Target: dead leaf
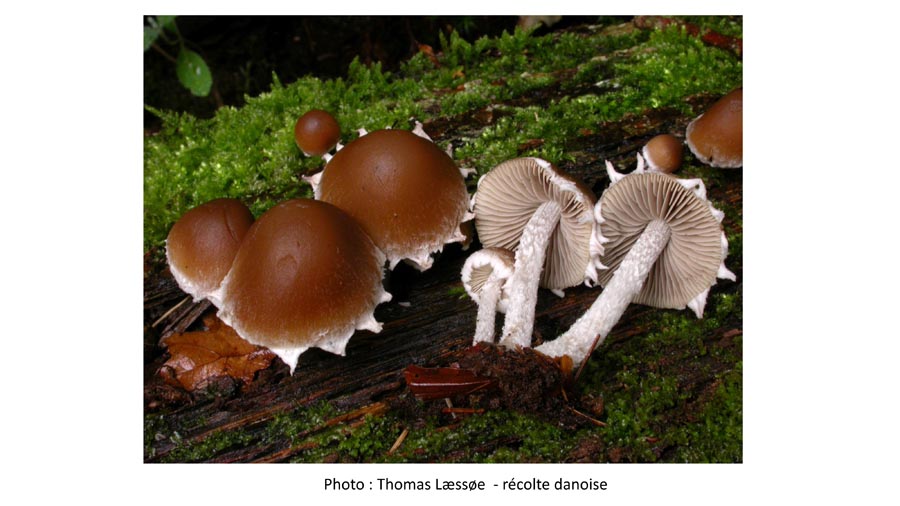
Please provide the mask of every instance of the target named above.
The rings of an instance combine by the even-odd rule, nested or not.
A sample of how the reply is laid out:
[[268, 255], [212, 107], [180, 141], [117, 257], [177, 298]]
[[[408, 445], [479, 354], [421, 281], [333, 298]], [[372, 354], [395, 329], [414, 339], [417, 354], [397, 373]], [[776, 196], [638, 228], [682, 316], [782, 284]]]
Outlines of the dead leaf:
[[436, 68], [441, 66], [439, 60], [435, 54], [433, 50], [432, 46], [425, 44], [419, 43], [418, 48], [420, 52], [425, 54], [433, 64]]
[[174, 372], [174, 378], [170, 375], [166, 378], [167, 382], [175, 383], [190, 391], [204, 387], [213, 377], [228, 376], [248, 383], [252, 381], [257, 371], [267, 368], [275, 357], [274, 353], [263, 347], [251, 344], [243, 339], [231, 328], [213, 315], [203, 319], [208, 330], [175, 334], [167, 338], [164, 343], [168, 348], [170, 359], [162, 366], [161, 371], [167, 368]]

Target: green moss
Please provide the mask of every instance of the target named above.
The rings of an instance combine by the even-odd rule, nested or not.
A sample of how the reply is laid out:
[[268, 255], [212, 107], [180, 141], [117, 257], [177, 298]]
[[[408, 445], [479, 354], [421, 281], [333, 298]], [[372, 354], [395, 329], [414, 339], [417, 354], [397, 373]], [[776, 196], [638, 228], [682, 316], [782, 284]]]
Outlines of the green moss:
[[631, 109], [670, 107], [689, 113], [690, 108], [683, 98], [699, 93], [724, 94], [742, 84], [742, 63], [728, 52], [707, 46], [697, 38], [689, 35], [685, 30], [674, 27], [653, 32], [650, 38], [644, 45], [637, 48], [633, 59], [614, 65], [617, 78], [623, 89], [619, 93], [623, 101], [623, 107]]
[[742, 362], [738, 362], [733, 370], [722, 376], [721, 381], [712, 399], [700, 414], [696, 423], [672, 428], [666, 434], [666, 439], [677, 446], [669, 460], [676, 462], [739, 462], [743, 461], [742, 444], [742, 409], [743, 403], [742, 380]]
[[[734, 336], [728, 345], [721, 345], [718, 338], [711, 339], [712, 332], [734, 322], [742, 321], [742, 295], [738, 293], [713, 293], [708, 301], [705, 317], [697, 320], [689, 311], [655, 311], [642, 318], [638, 325], [651, 329], [644, 335], [634, 336], [615, 346], [603, 345], [586, 365], [579, 388], [589, 392], [601, 393], [604, 397], [607, 428], [599, 432], [608, 447], [623, 449], [625, 460], [640, 461], [675, 460], [730, 462], [741, 459], [741, 335]], [[709, 398], [696, 399], [697, 381], [711, 382], [704, 390], [712, 389]], [[702, 413], [694, 419], [686, 418], [684, 412]], [[694, 402], [704, 403], [699, 407], [684, 408]], [[677, 369], [669, 364], [680, 364]], [[686, 383], [694, 386], [684, 389]]]
[[281, 441], [286, 440], [293, 444], [298, 443], [302, 438], [303, 434], [313, 428], [338, 415], [335, 409], [327, 402], [318, 402], [292, 411], [278, 414], [267, 424], [264, 433], [264, 439], [271, 441]]
[[433, 423], [423, 428], [411, 430], [404, 443], [403, 458], [414, 461], [417, 454], [412, 449], [423, 448], [425, 455], [446, 455], [451, 461], [482, 462], [560, 462], [577, 442], [577, 432], [563, 430], [554, 424], [518, 413], [506, 411], [488, 411], [481, 414], [466, 417], [453, 429], [438, 429]]
[[[340, 122], [345, 140], [354, 138], [356, 129], [410, 128], [410, 118], [428, 120], [427, 108], [433, 104], [432, 114], [451, 117], [494, 104], [506, 115], [474, 138], [464, 139], [458, 156], [482, 172], [506, 159], [522, 155], [539, 156], [558, 163], [570, 158], [565, 147], [579, 130], [656, 107], [686, 108], [684, 98], [697, 93], [723, 93], [741, 83], [741, 63], [727, 52], [711, 48], [678, 29], [651, 32], [639, 31], [549, 34], [538, 38], [522, 30], [468, 42], [455, 32], [443, 38], [437, 66], [423, 52], [410, 60], [395, 74], [384, 72], [378, 64], [368, 67], [355, 60], [349, 67], [347, 78], [323, 81], [309, 76], [284, 86], [274, 74], [271, 92], [248, 98], [243, 108], [224, 107], [210, 120], [147, 108], [163, 120], [163, 131], [145, 139], [144, 164], [145, 249], [161, 246], [169, 227], [188, 209], [219, 196], [244, 199], [256, 216], [283, 199], [311, 196], [309, 188], [298, 176], [320, 168], [320, 159], [303, 157], [293, 142], [293, 123], [305, 110], [320, 108], [332, 111]], [[558, 84], [567, 89], [584, 85], [585, 89], [571, 98], [541, 99], [542, 92]], [[536, 105], [506, 105], [509, 101], [535, 94]], [[520, 152], [518, 147], [535, 138], [544, 141], [539, 146]], [[574, 72], [574, 76], [553, 74], [560, 71]]]
[[246, 447], [249, 442], [254, 441], [255, 436], [243, 430], [233, 430], [235, 431], [219, 432], [215, 433], [198, 442], [182, 442], [180, 435], [176, 431], [169, 439], [179, 444], [162, 458], [162, 462], [199, 462], [206, 461], [220, 454], [231, 447], [236, 449]]

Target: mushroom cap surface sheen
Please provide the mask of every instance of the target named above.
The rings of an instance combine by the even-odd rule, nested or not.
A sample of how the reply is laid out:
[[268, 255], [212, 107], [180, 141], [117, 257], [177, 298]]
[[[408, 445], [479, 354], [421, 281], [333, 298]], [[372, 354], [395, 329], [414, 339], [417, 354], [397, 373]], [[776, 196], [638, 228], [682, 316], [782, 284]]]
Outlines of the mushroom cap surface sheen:
[[453, 160], [432, 142], [405, 130], [380, 130], [366, 134], [345, 146], [329, 161], [321, 175], [317, 198], [337, 206], [358, 221], [375, 243], [386, 255], [392, 268], [402, 259], [410, 260], [423, 271], [431, 265], [430, 253], [441, 250], [446, 243], [464, 241], [459, 225], [467, 218], [468, 196], [462, 175]]
[[558, 224], [551, 235], [540, 280], [540, 287], [556, 290], [578, 285], [587, 280], [596, 280], [596, 251], [593, 244], [595, 224], [593, 217], [594, 195], [583, 183], [574, 179], [548, 162], [537, 158], [517, 158], [501, 163], [480, 179], [473, 205], [478, 236], [483, 246], [516, 250], [523, 231], [538, 207], [547, 202], [556, 202], [562, 210]]
[[321, 156], [329, 152], [339, 142], [341, 133], [339, 124], [331, 114], [323, 110], [313, 109], [304, 114], [297, 120], [294, 130], [295, 141], [300, 149], [308, 156]]
[[686, 132], [687, 144], [694, 155], [704, 163], [714, 167], [725, 168], [735, 168], [742, 167], [742, 132], [743, 128], [742, 115], [742, 88], [738, 88], [723, 97], [715, 103], [704, 113], [691, 122], [688, 126]]
[[681, 167], [683, 151], [682, 142], [674, 136], [670, 134], [660, 134], [649, 140], [642, 150], [643, 155], [651, 169], [660, 172], [670, 174], [678, 170]]
[[379, 332], [382, 326], [374, 320], [373, 312], [378, 303], [391, 299], [382, 286], [384, 256], [356, 222], [341, 210], [327, 203], [306, 199], [296, 199], [281, 203], [263, 214], [248, 232], [221, 287], [219, 316], [249, 342], [268, 347], [294, 368], [299, 354], [314, 346], [343, 356], [346, 343], [358, 328]]
[[253, 216], [247, 206], [237, 199], [223, 198], [210, 201], [187, 211], [172, 227], [166, 239], [166, 254], [169, 268], [180, 287], [196, 300], [205, 298], [218, 287], [229, 270], [243, 238], [253, 222]]

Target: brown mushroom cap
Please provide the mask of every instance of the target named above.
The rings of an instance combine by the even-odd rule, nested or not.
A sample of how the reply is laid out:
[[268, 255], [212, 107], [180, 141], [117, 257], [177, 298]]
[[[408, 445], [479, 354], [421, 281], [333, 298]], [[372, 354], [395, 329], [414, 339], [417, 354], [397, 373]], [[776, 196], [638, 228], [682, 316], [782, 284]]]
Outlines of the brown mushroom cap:
[[690, 123], [686, 132], [687, 144], [694, 155], [703, 162], [714, 167], [727, 168], [737, 168], [742, 166], [742, 88], [738, 88], [723, 97], [714, 104], [703, 114]]
[[233, 266], [222, 284], [220, 298], [222, 302], [219, 316], [249, 342], [265, 346], [279, 354], [293, 368], [297, 356], [311, 346], [343, 355], [345, 344], [357, 328], [380, 330], [372, 315], [375, 306], [389, 298], [382, 287], [384, 257], [358, 224], [343, 211], [327, 203], [306, 199], [296, 199], [281, 203], [263, 214], [250, 229], [234, 260]]
[[676, 171], [680, 168], [682, 162], [683, 148], [682, 142], [677, 138], [670, 134], [660, 134], [649, 140], [642, 150], [643, 155], [651, 169], [665, 173], [670, 174]]
[[322, 110], [315, 109], [307, 112], [297, 120], [294, 130], [295, 140], [299, 148], [308, 156], [321, 156], [329, 152], [339, 142], [341, 133], [339, 124], [331, 114]]
[[557, 290], [577, 285], [585, 281], [593, 267], [590, 244], [594, 227], [593, 210], [595, 199], [592, 191], [583, 184], [544, 160], [533, 158], [517, 158], [499, 164], [479, 180], [474, 206], [476, 227], [482, 246], [516, 250], [523, 231], [537, 208], [545, 202], [556, 201], [562, 208], [562, 214], [558, 224], [551, 235], [540, 280], [540, 287]]
[[253, 216], [247, 206], [237, 199], [221, 198], [206, 203], [189, 210], [171, 228], [166, 241], [166, 255], [170, 270], [181, 288], [197, 300], [205, 298], [218, 287], [229, 270], [243, 238], [253, 222]]
[[607, 240], [601, 262], [610, 269], [599, 271], [600, 285], [607, 286], [619, 265], [643, 232], [647, 224], [655, 220], [663, 221], [671, 230], [671, 235], [665, 248], [658, 257], [634, 302], [661, 308], [684, 308], [688, 303], [715, 283], [718, 270], [724, 259], [721, 227], [708, 202], [698, 197], [672, 177], [657, 172], [627, 175], [605, 191], [600, 202], [602, 220], [601, 232]]
[[410, 132], [402, 130], [381, 130], [369, 133], [348, 144], [335, 154], [323, 171], [318, 189], [318, 198], [339, 207], [359, 222], [375, 243], [386, 254], [393, 267], [400, 259], [411, 259], [421, 267], [430, 265], [429, 253], [441, 250], [446, 242], [463, 240], [459, 227], [467, 213], [468, 197], [464, 180], [453, 160], [433, 143]]

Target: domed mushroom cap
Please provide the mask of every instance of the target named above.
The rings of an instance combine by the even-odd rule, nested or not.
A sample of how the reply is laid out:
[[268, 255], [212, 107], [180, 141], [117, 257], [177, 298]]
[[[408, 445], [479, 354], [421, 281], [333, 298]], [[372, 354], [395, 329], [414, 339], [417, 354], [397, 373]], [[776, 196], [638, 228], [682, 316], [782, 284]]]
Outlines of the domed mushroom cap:
[[668, 242], [651, 269], [641, 291], [632, 301], [656, 307], [681, 309], [714, 284], [724, 257], [721, 227], [708, 202], [700, 198], [676, 179], [667, 175], [655, 173], [634, 173], [619, 180], [605, 191], [600, 201], [601, 233], [607, 240], [601, 262], [610, 268], [599, 273], [600, 285], [607, 286], [619, 265], [641, 235], [648, 224], [657, 220], [663, 222], [672, 230]]
[[263, 214], [248, 232], [220, 289], [221, 306], [219, 316], [249, 342], [267, 347], [277, 354], [293, 369], [300, 354], [312, 346], [343, 355], [346, 343], [358, 328], [379, 332], [382, 326], [372, 317], [375, 306], [391, 298], [382, 288], [384, 257], [358, 224], [343, 211], [327, 203], [306, 199], [297, 199], [281, 203]]
[[321, 156], [329, 152], [339, 142], [341, 133], [339, 124], [331, 114], [322, 110], [315, 109], [309, 111], [300, 117], [296, 123], [294, 130], [295, 140], [299, 148], [308, 156]]
[[687, 144], [694, 155], [704, 163], [714, 167], [727, 168], [737, 168], [742, 166], [742, 88], [738, 88], [723, 97], [709, 108], [706, 112], [690, 123], [686, 131]]
[[462, 175], [451, 158], [430, 141], [405, 130], [381, 130], [369, 133], [348, 144], [335, 154], [322, 172], [317, 191], [317, 197], [342, 209], [359, 222], [375, 243], [386, 255], [392, 268], [402, 259], [410, 260], [421, 270], [427, 269], [432, 263], [430, 253], [441, 250], [446, 243], [464, 241], [459, 225], [467, 218], [468, 196]]
[[594, 229], [593, 209], [595, 198], [591, 190], [548, 162], [537, 158], [517, 158], [501, 163], [480, 179], [474, 201], [475, 221], [479, 239], [484, 246], [516, 250], [523, 231], [538, 207], [547, 202], [557, 202], [562, 210], [558, 224], [551, 234], [539, 286], [558, 291], [579, 284], [587, 280], [596, 280], [595, 249], [591, 247]]
[[671, 134], [660, 134], [649, 140], [642, 150], [643, 155], [651, 169], [660, 172], [670, 174], [678, 170], [682, 163], [683, 147], [681, 141]]
[[[513, 252], [502, 248], [485, 248], [469, 255], [464, 264], [461, 273], [461, 278], [466, 291], [476, 304], [482, 305], [482, 290], [487, 282], [492, 279], [503, 285], [512, 275], [515, 262], [515, 256]], [[501, 292], [501, 297], [498, 302], [497, 311], [505, 313], [508, 299], [506, 292]]]
[[243, 238], [253, 222], [253, 216], [247, 206], [237, 199], [222, 198], [211, 201], [189, 210], [173, 225], [166, 239], [166, 254], [169, 267], [179, 286], [196, 300], [205, 298], [220, 285], [230, 268]]

